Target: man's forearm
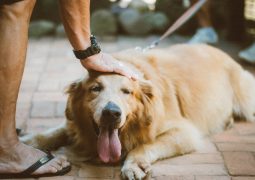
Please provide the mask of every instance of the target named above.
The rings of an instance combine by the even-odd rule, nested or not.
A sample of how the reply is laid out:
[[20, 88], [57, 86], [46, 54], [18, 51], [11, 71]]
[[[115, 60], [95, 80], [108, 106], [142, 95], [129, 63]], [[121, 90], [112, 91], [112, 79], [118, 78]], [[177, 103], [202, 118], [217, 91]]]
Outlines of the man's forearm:
[[[90, 46], [90, 0], [59, 0], [61, 14], [63, 23], [68, 37], [71, 44], [75, 50], [83, 50]], [[137, 79], [137, 75], [132, 71], [121, 63], [108, 54], [103, 53], [99, 53], [80, 61], [84, 68], [102, 72], [113, 72], [121, 74], [129, 78]]]
[[59, 0], [61, 15], [64, 26], [69, 40], [71, 44], [75, 50], [81, 50], [85, 49], [90, 46], [90, 0]]

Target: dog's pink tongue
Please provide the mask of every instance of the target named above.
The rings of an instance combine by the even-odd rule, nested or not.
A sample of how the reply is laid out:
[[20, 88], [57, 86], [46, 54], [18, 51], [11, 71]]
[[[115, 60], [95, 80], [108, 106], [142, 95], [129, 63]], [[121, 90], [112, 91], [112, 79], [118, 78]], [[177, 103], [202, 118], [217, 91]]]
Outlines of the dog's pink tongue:
[[118, 129], [114, 129], [112, 133], [110, 135], [110, 155], [111, 153], [110, 160], [112, 162], [116, 162], [120, 159], [121, 153], [121, 145], [118, 135]]
[[106, 163], [109, 162], [110, 158], [109, 140], [109, 133], [107, 129], [102, 129], [101, 127], [100, 132], [98, 138], [97, 145], [97, 149], [99, 157], [102, 161]]
[[101, 160], [106, 163], [109, 162], [114, 162], [118, 161], [121, 155], [121, 144], [118, 135], [118, 129], [115, 129], [111, 132], [110, 133], [108, 129], [101, 128], [100, 131], [98, 138], [97, 146], [98, 154]]

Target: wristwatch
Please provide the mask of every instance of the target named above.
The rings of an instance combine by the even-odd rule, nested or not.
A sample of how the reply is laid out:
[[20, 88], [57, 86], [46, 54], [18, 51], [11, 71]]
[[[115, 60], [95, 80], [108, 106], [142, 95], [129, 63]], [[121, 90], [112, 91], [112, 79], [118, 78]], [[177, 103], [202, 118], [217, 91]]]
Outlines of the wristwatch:
[[93, 35], [90, 36], [91, 46], [84, 50], [73, 50], [74, 54], [76, 58], [82, 60], [87, 58], [93, 55], [97, 54], [101, 52], [101, 49], [96, 40], [96, 37]]

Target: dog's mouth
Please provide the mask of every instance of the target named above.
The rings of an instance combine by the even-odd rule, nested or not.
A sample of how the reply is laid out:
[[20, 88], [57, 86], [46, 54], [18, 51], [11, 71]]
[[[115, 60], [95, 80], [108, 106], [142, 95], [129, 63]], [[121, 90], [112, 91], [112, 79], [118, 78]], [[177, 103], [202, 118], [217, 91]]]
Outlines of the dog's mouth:
[[94, 120], [92, 121], [93, 123], [93, 125], [95, 132], [98, 137], [99, 134], [99, 128], [97, 124], [96, 124]]
[[105, 163], [109, 163], [109, 162], [113, 163], [119, 161], [119, 160], [121, 156], [121, 145], [118, 133], [119, 131], [120, 130], [116, 127], [110, 126], [101, 126], [99, 127], [94, 121], [93, 124], [95, 131], [98, 136], [97, 143], [97, 150], [99, 158]]

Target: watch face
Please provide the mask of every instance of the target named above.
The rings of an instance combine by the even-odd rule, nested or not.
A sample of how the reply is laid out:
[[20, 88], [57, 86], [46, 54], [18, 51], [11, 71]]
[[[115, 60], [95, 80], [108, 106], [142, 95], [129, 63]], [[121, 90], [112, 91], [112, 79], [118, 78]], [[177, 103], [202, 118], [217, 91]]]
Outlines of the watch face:
[[91, 48], [93, 53], [97, 54], [98, 53], [101, 51], [100, 47], [97, 45], [92, 45]]

